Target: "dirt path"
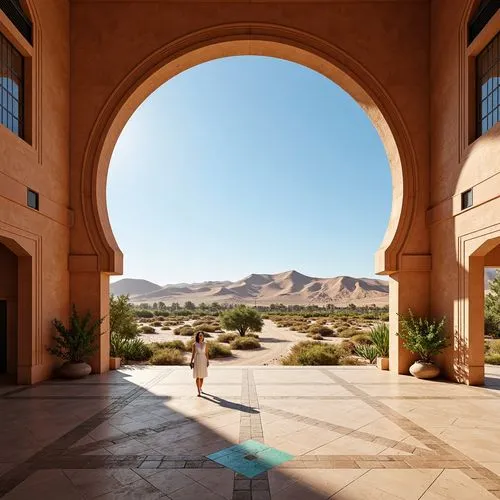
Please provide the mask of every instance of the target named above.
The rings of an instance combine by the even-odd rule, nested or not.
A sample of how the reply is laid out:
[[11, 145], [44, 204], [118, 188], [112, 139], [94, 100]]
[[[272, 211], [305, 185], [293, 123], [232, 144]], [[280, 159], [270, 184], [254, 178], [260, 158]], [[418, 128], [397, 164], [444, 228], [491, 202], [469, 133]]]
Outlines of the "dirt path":
[[245, 351], [239, 350], [233, 350], [233, 357], [225, 359], [216, 359], [211, 362], [214, 364], [227, 366], [238, 365], [265, 365], [280, 364], [279, 361], [282, 356], [286, 355], [290, 348], [299, 341], [306, 339], [305, 335], [293, 331], [286, 328], [278, 328], [271, 320], [264, 320], [264, 326], [262, 331], [259, 335], [259, 340], [262, 348], [258, 349]]

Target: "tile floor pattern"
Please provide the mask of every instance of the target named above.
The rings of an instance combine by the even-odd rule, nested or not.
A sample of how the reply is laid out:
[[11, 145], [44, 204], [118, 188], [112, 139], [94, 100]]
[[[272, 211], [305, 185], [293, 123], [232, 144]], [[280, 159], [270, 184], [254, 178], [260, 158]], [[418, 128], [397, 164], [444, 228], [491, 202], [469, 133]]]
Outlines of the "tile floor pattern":
[[[117, 499], [148, 498], [213, 500], [318, 499], [352, 500], [361, 499], [492, 499], [500, 497], [500, 369], [488, 366], [486, 387], [469, 387], [443, 382], [420, 381], [367, 367], [212, 367], [203, 398], [196, 398], [194, 385], [187, 367], [135, 367], [74, 382], [54, 381], [30, 387], [0, 387], [0, 495], [7, 499]], [[207, 458], [223, 450], [249, 442], [256, 443], [247, 455], [247, 461], [265, 450], [278, 449], [294, 457], [261, 472], [250, 478]]]

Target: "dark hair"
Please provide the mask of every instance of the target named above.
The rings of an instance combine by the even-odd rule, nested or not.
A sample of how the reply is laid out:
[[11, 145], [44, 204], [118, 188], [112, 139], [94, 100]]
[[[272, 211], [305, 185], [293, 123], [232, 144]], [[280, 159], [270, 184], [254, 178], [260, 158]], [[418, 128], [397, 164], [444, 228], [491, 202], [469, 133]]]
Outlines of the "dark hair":
[[199, 337], [200, 335], [204, 335], [204, 332], [200, 331], [196, 333], [195, 338], [195, 342], [199, 343], [197, 342], [199, 342]]

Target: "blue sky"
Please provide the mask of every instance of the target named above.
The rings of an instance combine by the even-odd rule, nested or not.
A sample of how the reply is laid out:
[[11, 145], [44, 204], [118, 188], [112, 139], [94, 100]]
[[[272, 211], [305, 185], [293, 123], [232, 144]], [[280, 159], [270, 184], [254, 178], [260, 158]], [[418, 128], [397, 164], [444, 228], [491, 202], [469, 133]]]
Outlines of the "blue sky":
[[374, 254], [383, 239], [391, 207], [391, 181], [388, 163], [380, 138], [366, 115], [352, 98], [330, 80], [302, 66], [273, 58], [246, 56], [215, 60], [190, 69], [168, 81], [148, 98], [131, 117], [118, 140], [111, 162], [107, 190], [110, 221], [119, 245], [124, 253], [124, 277], [144, 278], [159, 284], [229, 279], [237, 280], [251, 273], [275, 273], [293, 269], [312, 276], [329, 277], [340, 275], [374, 276]]

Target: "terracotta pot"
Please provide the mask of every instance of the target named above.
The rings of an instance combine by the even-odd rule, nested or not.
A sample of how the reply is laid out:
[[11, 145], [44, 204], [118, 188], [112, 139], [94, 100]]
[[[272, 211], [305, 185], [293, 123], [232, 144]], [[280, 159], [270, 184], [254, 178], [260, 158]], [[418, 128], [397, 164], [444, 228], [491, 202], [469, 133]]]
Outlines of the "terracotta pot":
[[66, 362], [59, 368], [59, 373], [62, 377], [70, 379], [75, 379], [82, 378], [90, 374], [91, 370], [91, 366], [88, 364], [83, 362], [75, 363], [70, 362]]
[[416, 361], [409, 369], [410, 373], [417, 378], [422, 379], [431, 379], [436, 377], [440, 374], [440, 370], [433, 362]]
[[121, 358], [119, 357], [110, 357], [110, 360], [109, 367], [111, 370], [115, 370], [120, 368], [121, 360]]
[[376, 361], [377, 367], [381, 370], [389, 370], [389, 358], [387, 357], [377, 357]]

